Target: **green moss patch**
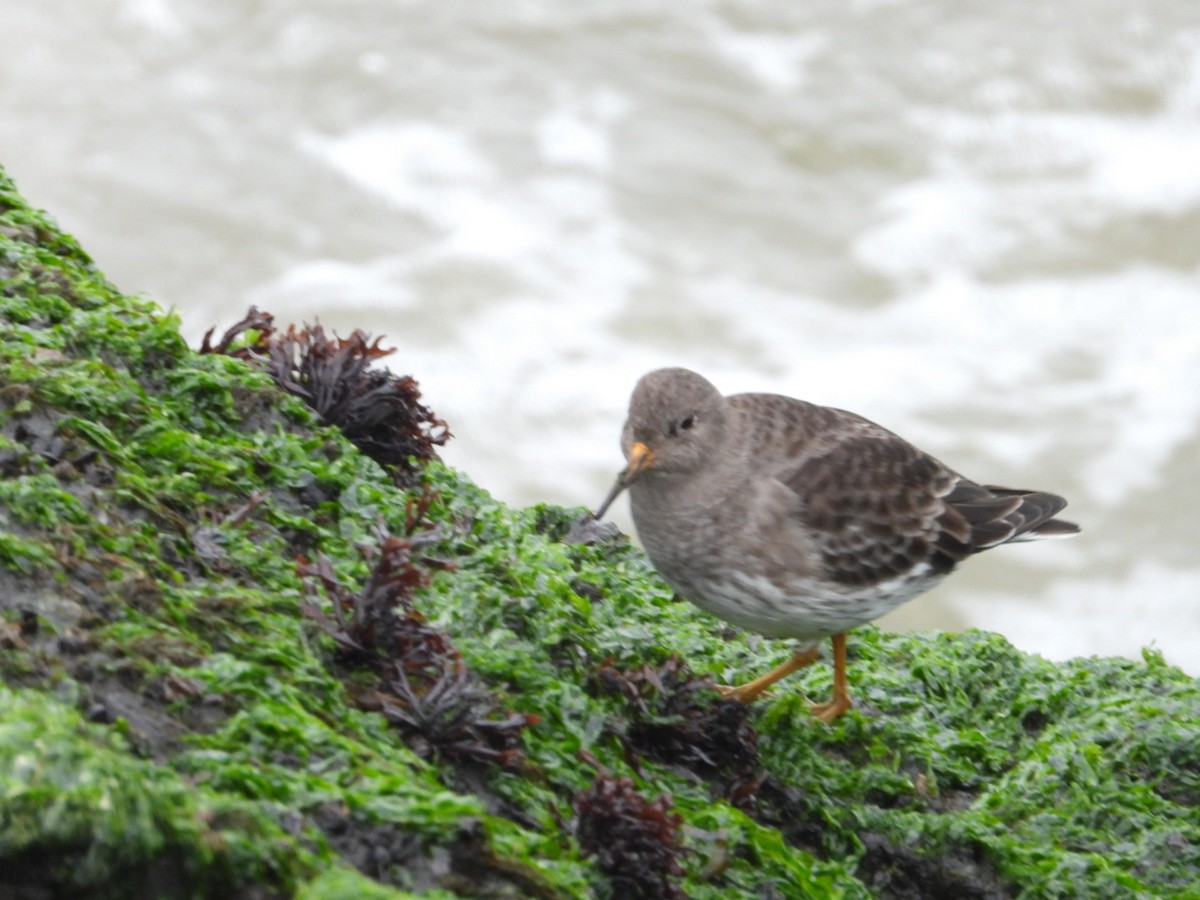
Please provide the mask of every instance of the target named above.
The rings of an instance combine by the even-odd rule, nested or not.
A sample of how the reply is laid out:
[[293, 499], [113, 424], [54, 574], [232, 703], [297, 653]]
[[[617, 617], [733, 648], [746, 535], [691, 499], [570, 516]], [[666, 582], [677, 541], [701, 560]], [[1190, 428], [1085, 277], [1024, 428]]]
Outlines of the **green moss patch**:
[[286, 897], [316, 871], [316, 858], [281, 828], [264, 803], [190, 784], [174, 770], [134, 757], [118, 731], [86, 724], [77, 711], [39, 692], [0, 690], [0, 847], [5, 863], [0, 879], [0, 892], [7, 896], [79, 896], [123, 898], [133, 896], [203, 896]]

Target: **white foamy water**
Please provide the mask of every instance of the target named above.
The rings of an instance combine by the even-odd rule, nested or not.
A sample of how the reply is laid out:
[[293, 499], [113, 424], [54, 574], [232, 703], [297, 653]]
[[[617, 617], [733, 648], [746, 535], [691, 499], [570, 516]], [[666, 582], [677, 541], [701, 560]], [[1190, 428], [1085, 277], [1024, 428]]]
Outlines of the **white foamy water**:
[[21, 4], [5, 13], [6, 52], [0, 59], [0, 159], [33, 201], [54, 211], [118, 285], [178, 308], [192, 339], [257, 303], [286, 320], [381, 332], [399, 348], [392, 365], [415, 376], [456, 435], [445, 456], [506, 501], [595, 504], [621, 463], [616, 443], [629, 390], [640, 373], [660, 365], [688, 364], [727, 390], [770, 390], [853, 409], [898, 431], [975, 479], [1063, 492], [1085, 530], [1078, 540], [999, 549], [973, 561], [944, 585], [886, 619], [890, 627], [987, 627], [1050, 657], [1138, 652], [1150, 642], [1188, 670], [1200, 673], [1200, 564], [1195, 550], [1200, 483], [1200, 15], [1188, 0], [1058, 3], [1049, 8], [940, 2], [587, 4], [360, 1], [131, 0], [86, 6], [66, 21], [48, 4]]

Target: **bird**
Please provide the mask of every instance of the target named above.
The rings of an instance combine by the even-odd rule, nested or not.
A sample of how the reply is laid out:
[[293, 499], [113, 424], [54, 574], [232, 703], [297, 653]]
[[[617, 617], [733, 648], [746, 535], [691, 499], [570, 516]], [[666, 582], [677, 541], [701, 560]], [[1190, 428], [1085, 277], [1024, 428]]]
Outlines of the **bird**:
[[833, 689], [829, 702], [809, 705], [813, 716], [830, 724], [854, 705], [847, 686], [846, 632], [877, 618], [938, 584], [967, 557], [1002, 544], [1072, 536], [1081, 530], [1077, 524], [1055, 518], [1068, 502], [1058, 494], [975, 483], [884, 427], [854, 413], [772, 393], [723, 394], [703, 376], [684, 368], [661, 368], [643, 375], [633, 390], [620, 442], [626, 465], [591, 519], [597, 523], [620, 494], [628, 490], [635, 529], [654, 568], [679, 595], [726, 622], [769, 638], [795, 640], [793, 656], [776, 668], [740, 686], [718, 686], [724, 696], [749, 704], [783, 678], [816, 661], [825, 638], [833, 641]]

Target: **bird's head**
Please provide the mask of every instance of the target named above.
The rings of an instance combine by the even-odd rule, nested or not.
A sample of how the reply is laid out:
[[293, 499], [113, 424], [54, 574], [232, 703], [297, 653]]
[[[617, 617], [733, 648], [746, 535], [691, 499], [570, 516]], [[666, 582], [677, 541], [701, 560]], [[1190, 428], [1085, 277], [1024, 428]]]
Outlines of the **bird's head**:
[[697, 373], [681, 368], [666, 368], [650, 372], [640, 379], [631, 396], [628, 415], [622, 434], [621, 444], [627, 463], [610, 493], [595, 514], [598, 518], [624, 489], [645, 475], [656, 478], [691, 474], [702, 468], [723, 440], [726, 416], [724, 398], [712, 384]]

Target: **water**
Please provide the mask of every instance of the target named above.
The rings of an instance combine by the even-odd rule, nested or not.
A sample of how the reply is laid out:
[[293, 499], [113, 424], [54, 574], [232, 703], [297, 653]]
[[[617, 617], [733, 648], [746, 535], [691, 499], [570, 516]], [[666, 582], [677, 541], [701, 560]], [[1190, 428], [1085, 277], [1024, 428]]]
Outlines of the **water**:
[[7, 4], [0, 69], [0, 158], [26, 194], [78, 236], [115, 283], [179, 309], [193, 342], [209, 325], [233, 323], [252, 301], [289, 320], [382, 332], [399, 348], [392, 365], [414, 375], [457, 435], [444, 455], [508, 502], [596, 503], [621, 462], [616, 442], [629, 390], [642, 371], [672, 363], [698, 368], [725, 390], [773, 390], [856, 410], [898, 431], [976, 479], [1063, 492], [1086, 533], [1075, 541], [997, 549], [884, 621], [890, 628], [983, 626], [1046, 655], [1137, 654], [1151, 642], [1188, 671], [1200, 672], [1200, 566], [1196, 550], [1200, 465], [1200, 9], [1190, 0], [1127, 3], [1069, 0], [1051, 5], [920, 2], [485, 3], [303, 0], [111, 0], [60, 15], [52, 4]]

